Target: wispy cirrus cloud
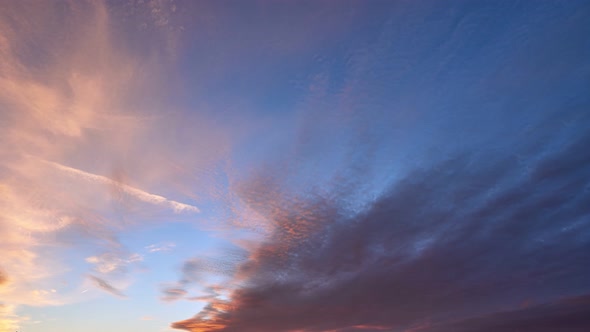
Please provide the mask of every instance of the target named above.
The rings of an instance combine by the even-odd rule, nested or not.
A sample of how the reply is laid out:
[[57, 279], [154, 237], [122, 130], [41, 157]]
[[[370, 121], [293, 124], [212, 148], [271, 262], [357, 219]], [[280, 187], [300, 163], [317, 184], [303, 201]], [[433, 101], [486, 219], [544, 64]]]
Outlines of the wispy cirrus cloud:
[[136, 263], [143, 261], [143, 256], [136, 254], [132, 254], [125, 257], [123, 254], [114, 252], [108, 252], [97, 256], [92, 256], [85, 258], [86, 262], [90, 263], [95, 265], [95, 270], [102, 274], [107, 274], [115, 272], [120, 272], [125, 269], [128, 264]]
[[90, 173], [77, 169], [52, 162], [44, 161], [46, 163], [57, 169], [81, 178], [85, 180], [113, 186], [118, 190], [135, 198], [146, 203], [168, 207], [177, 213], [186, 212], [201, 212], [198, 208], [194, 206], [174, 201], [158, 195], [149, 193], [109, 178], [107, 177]]
[[[140, 221], [159, 222], [176, 220], [198, 212], [194, 195], [179, 193], [179, 187], [192, 184], [198, 176], [185, 171], [197, 166], [205, 169], [224, 153], [222, 138], [218, 147], [205, 138], [221, 138], [225, 134], [203, 129], [194, 134], [191, 129], [208, 126], [204, 118], [193, 126], [189, 123], [176, 127], [176, 132], [163, 136], [168, 125], [178, 120], [182, 111], [161, 112], [169, 90], [156, 82], [174, 70], [180, 32], [176, 23], [163, 24], [163, 11], [171, 8], [171, 3], [127, 4], [114, 11], [103, 1], [57, 4], [53, 2], [36, 3], [25, 2], [0, 4], [0, 163], [0, 248], [2, 279], [9, 280], [0, 287], [0, 297], [7, 307], [16, 308], [22, 305], [55, 305], [79, 301], [83, 298], [79, 289], [87, 279], [116, 296], [122, 294], [123, 289], [112, 289], [99, 282], [104, 274], [115, 274], [134, 261], [119, 238], [119, 232]], [[201, 150], [193, 143], [196, 154], [187, 157], [178, 144], [181, 133], [185, 142], [208, 141], [209, 150]], [[86, 257], [100, 275], [89, 279], [76, 268], [84, 265]], [[141, 41], [146, 48], [138, 52], [127, 40]], [[160, 193], [153, 193], [156, 183]], [[153, 214], [163, 218], [154, 221]], [[177, 107], [166, 103], [168, 109]]]
[[146, 250], [150, 253], [163, 252], [167, 252], [173, 250], [176, 246], [176, 244], [172, 242], [166, 242], [168, 243], [153, 244], [145, 247]]
[[499, 331], [513, 331], [524, 330], [545, 332], [561, 330], [576, 332], [586, 331], [590, 323], [589, 319], [590, 309], [590, 295], [576, 296], [557, 300], [553, 302], [538, 304], [531, 307], [499, 312], [485, 316], [472, 318], [440, 325], [414, 329], [408, 332], [432, 332], [455, 331], [459, 332], [478, 331], [484, 332]]
[[[224, 2], [126, 1], [62, 2], [0, 2], [0, 300], [0, 332], [18, 330], [25, 320], [22, 308], [68, 304], [103, 295], [108, 302], [132, 298], [134, 281], [150, 284], [168, 306], [192, 305], [204, 308], [193, 317], [171, 325], [188, 331], [411, 332], [569, 328], [575, 331], [587, 328], [589, 237], [589, 118], [587, 23], [589, 8], [582, 0], [563, 3], [402, 1], [273, 3], [259, 2], [246, 6]], [[168, 282], [158, 280], [171, 266], [178, 266], [179, 276]], [[121, 312], [135, 323], [145, 312]], [[102, 330], [125, 330], [120, 321]], [[175, 255], [152, 255], [172, 248]]]
[[[427, 323], [448, 331], [444, 322], [509, 310], [532, 298], [535, 303], [551, 302], [564, 296], [573, 296], [587, 290], [585, 277], [589, 272], [583, 262], [589, 259], [588, 217], [586, 181], [590, 176], [580, 155], [589, 138], [572, 139], [564, 151], [549, 153], [532, 168], [532, 173], [523, 173], [514, 158], [478, 159], [476, 154], [458, 156], [428, 169], [410, 173], [359, 215], [349, 217], [335, 206], [331, 213], [324, 208], [330, 201], [318, 202], [316, 209], [323, 217], [314, 221], [315, 227], [301, 237], [289, 230], [302, 215], [310, 214], [309, 207], [297, 205], [273, 217], [275, 222], [282, 225], [239, 267], [235, 275], [240, 280], [228, 299], [214, 299], [194, 318], [175, 323], [173, 327], [187, 330], [252, 331], [300, 330], [308, 331], [347, 330], [377, 331], [375, 325], [394, 331], [405, 331]], [[558, 327], [562, 318], [555, 316], [555, 320], [533, 310], [529, 323], [510, 323], [510, 315], [496, 317], [505, 319], [501, 323], [492, 318], [470, 323], [456, 323], [460, 326], [480, 326], [481, 330], [497, 330], [501, 327], [553, 324]], [[578, 330], [587, 327], [587, 323], [579, 322]], [[515, 180], [502, 186], [509, 177]], [[563, 189], [572, 195], [563, 197]]]

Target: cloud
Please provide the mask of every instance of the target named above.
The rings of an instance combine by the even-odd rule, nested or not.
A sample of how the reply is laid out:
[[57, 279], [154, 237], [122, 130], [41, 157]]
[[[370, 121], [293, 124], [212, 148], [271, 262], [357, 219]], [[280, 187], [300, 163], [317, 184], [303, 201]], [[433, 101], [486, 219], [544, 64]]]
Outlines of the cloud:
[[162, 291], [163, 295], [161, 298], [162, 301], [164, 301], [168, 302], [177, 300], [183, 297], [189, 293], [185, 289], [179, 288], [166, 288]]
[[93, 174], [52, 162], [44, 161], [57, 169], [79, 177], [85, 180], [114, 186], [116, 189], [137, 199], [152, 204], [165, 206], [172, 209], [175, 213], [188, 212], [201, 212], [197, 207], [167, 199], [164, 197], [146, 192], [128, 185], [116, 181], [104, 176]]
[[163, 252], [167, 252], [172, 250], [176, 247], [176, 243], [168, 242], [170, 243], [154, 244], [145, 247], [146, 250], [150, 253]]
[[126, 298], [126, 295], [122, 292], [103, 279], [100, 278], [89, 274], [88, 278], [93, 282], [95, 286], [117, 297], [124, 298]]
[[[181, 278], [171, 286], [169, 285], [163, 288], [162, 293], [161, 300], [168, 302], [174, 301], [182, 299], [190, 301], [205, 301], [222, 298], [228, 294], [227, 284], [230, 282], [230, 276], [234, 274], [239, 265], [247, 256], [245, 251], [238, 248], [232, 248], [225, 251], [223, 256], [204, 257], [194, 258], [185, 261], [181, 269]], [[192, 291], [196, 292], [196, 295], [188, 296]]]
[[[393, 13], [376, 42], [347, 59], [334, 59], [338, 68], [318, 76], [294, 121], [297, 125], [276, 126], [278, 140], [240, 176], [231, 179], [230, 189], [238, 196], [236, 214], [246, 210], [249, 215], [236, 217], [245, 231], [262, 229], [260, 242], [248, 247], [247, 258], [230, 271], [214, 271], [232, 280], [223, 285], [229, 296], [212, 298], [196, 316], [170, 325], [174, 328], [192, 331], [391, 331], [400, 332], [448, 326], [478, 316], [484, 329], [489, 315], [517, 309], [523, 302], [554, 303], [560, 299], [587, 294], [590, 256], [590, 189], [588, 114], [587, 79], [575, 73], [585, 64], [587, 51], [576, 46], [584, 37], [577, 32], [586, 22], [573, 6], [555, 15], [553, 27], [538, 23], [549, 18], [536, 9], [519, 7], [518, 14], [483, 22], [490, 9], [458, 5], [446, 12], [450, 17], [434, 15], [437, 9], [416, 3]], [[526, 46], [507, 33], [526, 25]], [[518, 326], [509, 315], [496, 316], [506, 320], [492, 326]], [[560, 320], [559, 305], [546, 307]], [[572, 58], [566, 63], [559, 60], [566, 49]], [[435, 23], [424, 25], [424, 17], [439, 17]], [[578, 328], [590, 328], [587, 321], [577, 320]], [[346, 76], [345, 84], [331, 76]], [[392, 75], [386, 82], [376, 77]], [[550, 74], [538, 68], [552, 68]]]
[[[258, 4], [245, 12], [215, 3], [185, 3], [180, 9], [171, 1], [133, 1], [122, 3], [89, 2], [0, 4], [0, 177], [0, 298], [8, 304], [1, 308], [12, 332], [19, 320], [14, 314], [19, 305], [57, 305], [81, 300], [78, 285], [84, 277], [73, 264], [88, 262], [93, 272], [85, 279], [104, 291], [121, 298], [125, 288], [112, 283], [142, 258], [125, 248], [126, 235], [146, 225], [188, 219], [202, 226], [205, 217], [211, 230], [232, 242], [217, 255], [192, 256], [181, 265], [180, 278], [162, 288], [162, 300], [207, 301], [205, 308], [193, 318], [172, 324], [176, 328], [198, 331], [400, 331], [430, 327], [488, 325], [490, 314], [512, 310], [522, 302], [557, 303], [558, 299], [588, 293], [588, 233], [589, 155], [587, 77], [586, 8], [578, 4], [540, 6], [530, 3], [477, 6], [465, 3], [449, 5], [420, 2], [339, 6], [324, 1], [303, 5]], [[168, 246], [145, 247], [148, 252], [164, 251]], [[547, 310], [558, 312], [561, 304], [549, 305]], [[513, 316], [500, 314], [509, 327]], [[178, 57], [183, 46], [193, 51]], [[65, 277], [71, 286], [57, 287]]]
[[12, 305], [7, 305], [0, 302], [0, 332], [10, 332], [15, 331], [18, 327], [23, 319], [18, 317], [15, 312], [15, 307]]
[[0, 287], [8, 283], [8, 278], [4, 272], [0, 269]]
[[537, 331], [541, 332], [560, 331], [582, 332], [587, 330], [590, 325], [590, 295], [566, 298], [552, 302], [533, 306], [528, 308], [509, 311], [500, 312], [481, 317], [477, 317], [457, 322], [436, 326], [421, 328], [410, 331], [413, 332], [436, 332], [453, 331], [462, 332], [475, 331], [488, 332], [497, 331], [501, 332], [506, 331]]
[[[581, 155], [588, 155], [580, 147], [590, 143], [590, 136], [585, 135], [569, 142], [567, 149], [550, 153], [537, 163], [530, 174], [522, 173], [515, 159], [498, 156], [476, 159], [474, 154], [457, 156], [425, 170], [414, 171], [400, 181], [365, 211], [353, 217], [331, 212], [316, 220], [314, 229], [301, 239], [286, 230], [299, 215], [310, 214], [305, 205], [298, 205], [273, 220], [281, 225], [237, 272], [244, 279], [228, 300], [215, 299], [195, 318], [175, 323], [172, 327], [192, 331], [266, 331], [289, 330], [314, 331], [343, 330], [358, 326], [384, 326], [395, 332], [428, 322], [442, 322], [504, 310], [515, 306], [532, 297], [535, 302], [552, 301], [566, 294], [576, 294], [588, 288], [585, 278], [590, 271], [582, 262], [590, 259], [588, 208], [584, 203], [590, 196], [585, 187], [590, 174]], [[507, 177], [516, 179], [508, 185], [501, 185]], [[555, 170], [547, 176], [545, 169]]]
[[[173, 21], [163, 26], [164, 14], [159, 11], [170, 9], [171, 4], [109, 4], [99, 1], [57, 5], [52, 2], [34, 4], [23, 2], [16, 5], [0, 4], [0, 142], [0, 221], [2, 269], [10, 278], [10, 284], [0, 286], [0, 297], [8, 306], [33, 305], [57, 305], [79, 301], [88, 295], [81, 296], [76, 286], [84, 282], [84, 274], [76, 268], [90, 255], [97, 271], [107, 273], [122, 272], [132, 259], [119, 238], [119, 233], [134, 224], [177, 222], [200, 211], [195, 205], [180, 202], [189, 199], [196, 202], [197, 195], [187, 190], [201, 180], [205, 171], [224, 154], [224, 134], [198, 114], [188, 115], [169, 93], [173, 88], [160, 85], [160, 81], [167, 81], [176, 66], [174, 54], [179, 50], [180, 29]], [[140, 26], [142, 19], [152, 23], [145, 29]], [[189, 155], [184, 149], [189, 144], [193, 153]], [[99, 253], [114, 253], [107, 258]]]
[[143, 261], [143, 257], [138, 254], [132, 254], [125, 258], [122, 258], [120, 253], [104, 253], [98, 256], [92, 256], [85, 258], [86, 262], [90, 263], [95, 265], [95, 270], [102, 274], [106, 274], [116, 272], [121, 272], [125, 270], [128, 265], [134, 263]]
[[[0, 248], [4, 268], [11, 273], [11, 287], [2, 289], [0, 297], [10, 305], [32, 304], [45, 305], [63, 303], [66, 299], [48, 290], [52, 279], [66, 270], [56, 251], [48, 248], [58, 248], [62, 245], [56, 236], [75, 226], [89, 231], [96, 230], [96, 238], [112, 237], [105, 224], [100, 222], [90, 225], [91, 221], [104, 220], [97, 210], [87, 209], [82, 200], [81, 187], [50, 176], [40, 159], [67, 160], [81, 144], [89, 131], [128, 128], [127, 133], [134, 131], [117, 113], [109, 110], [123, 99], [112, 94], [111, 102], [102, 99], [113, 92], [109, 87], [111, 80], [123, 84], [132, 84], [133, 61], [114, 50], [108, 35], [108, 20], [105, 8], [99, 3], [59, 7], [72, 14], [58, 26], [53, 19], [58, 7], [48, 4], [39, 6], [3, 6], [0, 22], [0, 102], [3, 110], [0, 114], [1, 131], [0, 138], [4, 143], [0, 149], [0, 177], [2, 181], [0, 188], [0, 228], [3, 238]], [[69, 42], [49, 41], [52, 33], [62, 34]], [[93, 28], [79, 28], [90, 22]], [[122, 138], [126, 135], [113, 134], [113, 138]], [[93, 61], [92, 68], [85, 66]]]

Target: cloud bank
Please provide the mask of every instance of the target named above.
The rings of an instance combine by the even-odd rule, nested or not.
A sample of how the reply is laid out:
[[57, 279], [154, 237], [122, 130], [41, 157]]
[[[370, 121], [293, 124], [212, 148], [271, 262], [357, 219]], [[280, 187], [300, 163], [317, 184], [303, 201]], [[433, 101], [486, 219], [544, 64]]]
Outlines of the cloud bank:
[[[296, 206], [274, 222], [281, 225], [237, 272], [245, 279], [229, 300], [214, 300], [196, 318], [176, 323], [172, 327], [190, 330], [251, 331], [283, 331], [298, 330], [313, 331], [342, 330], [364, 325], [384, 326], [391, 331], [402, 331], [424, 323], [445, 321], [509, 310], [527, 302], [542, 303], [588, 291], [587, 277], [590, 271], [584, 262], [590, 259], [588, 192], [590, 173], [585, 165], [589, 156], [580, 148], [590, 143], [590, 136], [586, 135], [579, 140], [573, 140], [565, 151], [549, 154], [525, 176], [514, 158], [478, 159], [468, 155], [455, 157], [430, 169], [412, 172], [365, 211], [351, 218], [339, 214], [337, 207], [331, 212], [312, 210], [304, 206]], [[304, 238], [289, 231], [299, 214], [321, 214], [313, 230], [306, 230]], [[553, 316], [530, 310], [531, 327], [536, 319], [549, 322]], [[498, 320], [482, 318], [480, 330], [493, 329]], [[499, 185], [508, 177], [517, 180], [507, 186]], [[556, 312], [554, 326], [559, 326], [560, 314]], [[578, 329], [588, 326], [586, 321]], [[325, 200], [319, 206], [327, 206]]]
[[[231, 184], [243, 212], [241, 225], [250, 230], [262, 229], [262, 242], [244, 247], [248, 257], [233, 270], [220, 273], [232, 279], [223, 286], [227, 296], [216, 296], [194, 317], [171, 324], [173, 328], [191, 331], [422, 331], [503, 331], [568, 328], [575, 332], [590, 328], [586, 319], [590, 252], [590, 168], [588, 108], [590, 101], [583, 92], [589, 79], [585, 56], [590, 55], [579, 31], [587, 23], [581, 12], [588, 13], [588, 5], [556, 6], [550, 19], [545, 8], [514, 5], [507, 17], [482, 19], [507, 10], [508, 4], [472, 7], [462, 3], [443, 10], [430, 5], [405, 3], [392, 9], [374, 42], [343, 60], [338, 58], [313, 77], [303, 103], [298, 104], [297, 125], [280, 127], [280, 142], [270, 146], [268, 156]], [[344, 66], [344, 74], [330, 68]], [[568, 63], [559, 60], [568, 53]], [[515, 28], [523, 35], [511, 35]]]

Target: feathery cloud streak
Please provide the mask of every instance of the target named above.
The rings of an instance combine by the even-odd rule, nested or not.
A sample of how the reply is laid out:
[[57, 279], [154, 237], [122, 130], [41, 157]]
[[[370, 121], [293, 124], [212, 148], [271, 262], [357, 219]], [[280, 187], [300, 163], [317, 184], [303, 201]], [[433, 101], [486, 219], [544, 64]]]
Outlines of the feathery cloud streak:
[[45, 162], [59, 170], [78, 176], [86, 180], [115, 186], [119, 190], [136, 198], [142, 201], [156, 205], [162, 205], [171, 208], [177, 213], [184, 212], [201, 212], [197, 207], [166, 199], [165, 197], [149, 193], [125, 184], [118, 182], [107, 177], [90, 173], [77, 169], [69, 167], [52, 162], [44, 161]]

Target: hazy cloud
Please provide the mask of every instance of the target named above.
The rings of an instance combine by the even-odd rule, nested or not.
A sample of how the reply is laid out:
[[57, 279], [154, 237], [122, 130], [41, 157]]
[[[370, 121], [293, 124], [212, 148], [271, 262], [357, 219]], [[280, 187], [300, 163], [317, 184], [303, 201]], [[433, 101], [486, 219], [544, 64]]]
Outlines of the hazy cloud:
[[[536, 166], [530, 175], [523, 175], [514, 159], [474, 159], [473, 155], [459, 156], [437, 165], [431, 169], [411, 173], [364, 212], [352, 218], [334, 213], [319, 221], [315, 230], [296, 242], [291, 240], [291, 235], [279, 228], [238, 272], [247, 279], [227, 300], [214, 300], [194, 319], [176, 323], [172, 327], [190, 330], [209, 329], [212, 323], [221, 331], [265, 331], [288, 330], [322, 331], [344, 329], [362, 325], [385, 326], [395, 331], [429, 322], [439, 322], [506, 310], [528, 300], [539, 303], [588, 290], [586, 278], [590, 271], [583, 262], [590, 259], [588, 207], [584, 204], [590, 197], [585, 187], [590, 175], [580, 154], [587, 154], [578, 148], [567, 157], [561, 152], [551, 153]], [[569, 170], [538, 178], [534, 175], [546, 168], [556, 170], [566, 164]], [[569, 143], [571, 149], [590, 143], [590, 135]], [[508, 187], [497, 187], [505, 178], [514, 176], [518, 180]], [[274, 219], [278, 223], [289, 225], [293, 218], [287, 214], [283, 219]], [[566, 188], [571, 197], [564, 199], [562, 191], [549, 188]], [[290, 243], [288, 251], [281, 243]], [[468, 201], [470, 209], [463, 207]]]
[[163, 252], [167, 252], [172, 250], [176, 247], [176, 243], [168, 242], [170, 243], [153, 244], [145, 247], [146, 250], [150, 253]]
[[139, 254], [123, 255], [119, 253], [110, 252], [108, 253], [104, 253], [98, 256], [92, 256], [85, 258], [86, 262], [90, 263], [95, 265], [95, 270], [102, 274], [106, 274], [114, 272], [123, 272], [129, 264], [135, 263], [143, 261], [143, 257]]
[[7, 283], [8, 283], [8, 278], [4, 272], [0, 269], [0, 286], [2, 286]]
[[[0, 4], [0, 177], [0, 254], [3, 271], [9, 271], [10, 287], [0, 287], [0, 298], [12, 307], [23, 305], [55, 305], [79, 301], [89, 295], [80, 296], [79, 286], [84, 282], [83, 273], [73, 273], [70, 265], [84, 262], [85, 257], [102, 273], [121, 272], [138, 257], [128, 257], [118, 234], [133, 223], [175, 221], [200, 211], [194, 204], [197, 195], [179, 189], [200, 181], [199, 172], [192, 172], [188, 181], [187, 170], [206, 169], [224, 153], [223, 134], [198, 115], [186, 116], [171, 100], [169, 88], [160, 85], [176, 67], [175, 53], [179, 50], [180, 28], [173, 22], [163, 24], [173, 13], [171, 3], [108, 4], [102, 1], [56, 3], [24, 1]], [[117, 296], [122, 292], [90, 277], [101, 288]], [[194, 154], [187, 156], [180, 143], [191, 144]], [[143, 20], [152, 22], [147, 30], [138, 23]], [[200, 147], [196, 142], [207, 141], [207, 150]], [[100, 252], [123, 253], [104, 257]], [[180, 127], [175, 125], [181, 117], [186, 123]], [[174, 133], [167, 129], [169, 125], [176, 128]]]

